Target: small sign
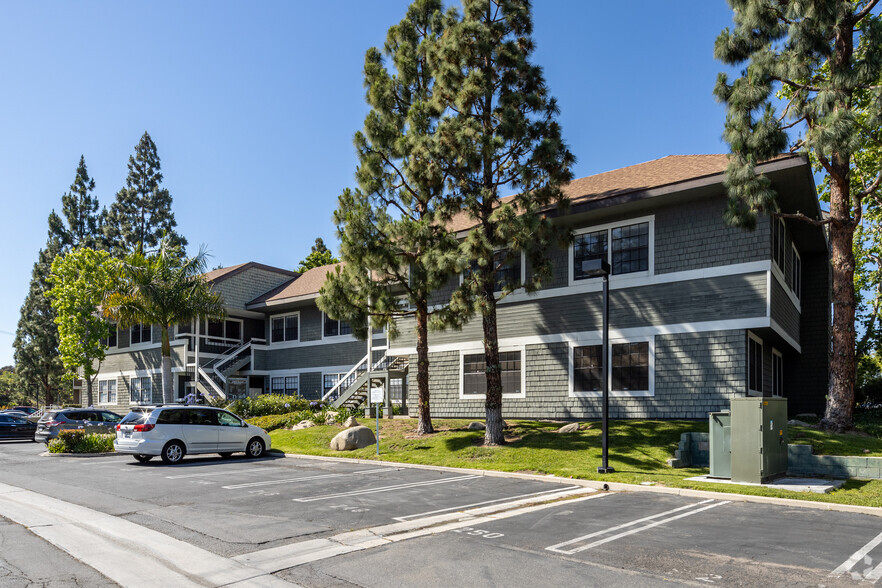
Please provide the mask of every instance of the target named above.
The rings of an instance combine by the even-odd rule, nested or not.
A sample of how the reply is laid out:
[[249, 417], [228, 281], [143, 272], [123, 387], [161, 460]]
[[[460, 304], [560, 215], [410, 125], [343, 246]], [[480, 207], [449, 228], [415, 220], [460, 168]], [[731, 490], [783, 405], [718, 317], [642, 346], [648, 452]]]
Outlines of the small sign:
[[370, 403], [374, 404], [379, 403], [384, 403], [384, 388], [382, 387], [370, 388]]

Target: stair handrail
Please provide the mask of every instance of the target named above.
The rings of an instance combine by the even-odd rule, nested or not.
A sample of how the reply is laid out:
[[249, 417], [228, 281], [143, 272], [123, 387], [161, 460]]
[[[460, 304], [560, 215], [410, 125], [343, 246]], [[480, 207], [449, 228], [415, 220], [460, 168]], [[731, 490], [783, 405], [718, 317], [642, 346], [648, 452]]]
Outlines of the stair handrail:
[[226, 398], [225, 392], [221, 389], [211, 376], [201, 367], [203, 366], [197, 366], [197, 371], [217, 394], [222, 398]]
[[219, 357], [212, 362], [209, 366], [226, 381], [226, 379], [223, 375], [223, 365], [233, 360], [236, 360], [251, 348], [252, 344], [259, 344], [266, 341], [262, 339], [251, 339], [233, 350]]
[[366, 354], [360, 361], [341, 378], [340, 378], [335, 386], [330, 389], [327, 393], [322, 396], [321, 401], [327, 401], [333, 394], [335, 399], [336, 395], [339, 391], [339, 388], [348, 380], [351, 375], [357, 371], [359, 367], [368, 362], [368, 355]]

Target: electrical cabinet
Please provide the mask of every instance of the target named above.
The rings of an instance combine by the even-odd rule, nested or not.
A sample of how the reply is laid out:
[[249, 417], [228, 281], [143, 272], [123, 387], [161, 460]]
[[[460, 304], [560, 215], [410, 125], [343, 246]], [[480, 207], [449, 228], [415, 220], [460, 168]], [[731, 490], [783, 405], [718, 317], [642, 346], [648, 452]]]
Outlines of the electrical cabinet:
[[765, 483], [786, 474], [788, 458], [787, 445], [787, 399], [778, 397], [746, 397], [731, 399], [731, 480], [738, 482]]

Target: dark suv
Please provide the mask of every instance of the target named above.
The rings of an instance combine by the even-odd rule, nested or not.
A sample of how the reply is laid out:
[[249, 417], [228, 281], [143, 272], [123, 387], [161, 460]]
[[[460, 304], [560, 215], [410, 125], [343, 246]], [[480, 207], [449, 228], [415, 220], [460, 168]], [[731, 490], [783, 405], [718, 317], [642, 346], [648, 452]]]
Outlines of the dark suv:
[[112, 411], [90, 408], [85, 409], [71, 408], [59, 410], [48, 410], [40, 419], [37, 424], [37, 429], [34, 437], [35, 441], [47, 443], [58, 436], [60, 430], [83, 430], [89, 433], [115, 434], [116, 425], [121, 421], [122, 417]]

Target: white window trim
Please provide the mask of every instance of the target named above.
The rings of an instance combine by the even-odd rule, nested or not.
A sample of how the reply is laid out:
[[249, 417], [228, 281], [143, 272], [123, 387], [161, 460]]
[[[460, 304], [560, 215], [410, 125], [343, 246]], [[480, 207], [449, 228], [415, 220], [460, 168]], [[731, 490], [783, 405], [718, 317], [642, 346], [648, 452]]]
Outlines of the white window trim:
[[[301, 324], [300, 311], [295, 311], [282, 314], [271, 315], [269, 318], [269, 330], [268, 345], [271, 347], [286, 343], [293, 343], [300, 342], [301, 330]], [[272, 322], [276, 319], [283, 319], [289, 316], [298, 316], [297, 333], [297, 338], [293, 340], [272, 341]], [[322, 331], [323, 331], [324, 319], [324, 315], [323, 313]], [[283, 327], [283, 336], [284, 334], [284, 325]]]
[[[340, 335], [326, 336], [324, 326], [326, 318], [326, 313], [322, 311], [321, 328], [321, 341], [353, 341], [357, 340], [355, 336], [351, 333]], [[339, 324], [340, 320], [339, 319], [335, 319]]]
[[[655, 355], [655, 335], [621, 338], [610, 338], [607, 361], [610, 367], [609, 376], [612, 387], [612, 349], [614, 344], [648, 342], [648, 390], [609, 390], [610, 397], [636, 398], [641, 397], [654, 397]], [[583, 397], [602, 398], [602, 391], [574, 391], [574, 351], [576, 347], [596, 345], [602, 345], [602, 336], [591, 335], [578, 338], [569, 342], [568, 362], [568, 396], [578, 398]]]
[[779, 350], [772, 346], [772, 375], [773, 379], [772, 390], [772, 394], [774, 397], [775, 383], [775, 357], [779, 358], [781, 367], [780, 368], [780, 373], [781, 379], [779, 392], [781, 393], [777, 397], [783, 397], [784, 380], [783, 367], [783, 354]]
[[[485, 350], [483, 346], [477, 347], [461, 348], [459, 360], [459, 399], [473, 400], [486, 398], [484, 394], [464, 394], [464, 355], [483, 354]], [[526, 354], [524, 345], [504, 346], [500, 345], [498, 351], [501, 353], [519, 351], [521, 354], [521, 393], [503, 393], [502, 398], [526, 398]]]
[[[153, 343], [153, 334], [156, 326], [151, 324], [151, 334], [150, 341], [136, 343], [132, 343], [132, 338], [131, 336], [133, 325], [128, 328], [129, 346], [128, 348], [121, 348], [127, 350], [132, 349], [136, 350], [140, 350], [152, 347], [160, 347], [162, 342]], [[117, 350], [119, 347], [117, 344]]]
[[[136, 405], [145, 405], [152, 404], [153, 392], [153, 378], [148, 375], [146, 376], [130, 376], [128, 383], [128, 389], [130, 397], [130, 403]], [[137, 380], [142, 380], [147, 379], [150, 383], [150, 390], [149, 397], [146, 401], [142, 399], [134, 400], [132, 397], [133, 380]]]
[[300, 374], [301, 373], [287, 373], [281, 374], [277, 373], [270, 376], [267, 376], [269, 380], [269, 384], [268, 389], [271, 394], [275, 392], [272, 386], [272, 379], [283, 379], [293, 377], [297, 379], [296, 389], [296, 393], [294, 397], [298, 398], [302, 397], [301, 387], [300, 385], [302, 380]]
[[[209, 321], [205, 321], [205, 334], [200, 334], [199, 336], [204, 339], [217, 340], [221, 340], [225, 342], [237, 341], [241, 342], [244, 341], [244, 319], [233, 317], [228, 317], [218, 320], [223, 324], [224, 336], [217, 336], [209, 335], [208, 332]], [[237, 322], [241, 325], [239, 329], [240, 335], [239, 339], [234, 339], [227, 336], [226, 329], [226, 321], [232, 321]]]
[[[96, 381], [98, 385], [98, 405], [114, 405], [118, 404], [117, 400], [118, 398], [118, 384], [116, 378], [104, 378]], [[112, 382], [114, 386], [114, 396], [116, 399], [112, 402], [109, 401], [105, 402], [101, 402], [100, 399], [101, 395], [100, 391], [100, 387], [102, 382]]]
[[764, 343], [762, 339], [751, 331], [748, 330], [747, 333], [749, 338], [760, 344], [760, 368], [759, 381], [760, 389], [757, 390], [750, 388], [750, 373], [751, 369], [750, 360], [750, 354], [749, 343], [746, 350], [746, 362], [747, 366], [746, 383], [747, 396], [762, 396], [763, 392], [762, 387], [764, 383]]
[[[610, 286], [623, 279], [630, 279], [653, 276], [654, 272], [655, 232], [655, 215], [649, 215], [620, 221], [580, 228], [573, 231], [574, 237], [588, 233], [603, 231], [608, 231], [607, 250], [607, 261], [612, 268], [612, 252], [611, 229], [642, 223], [648, 223], [648, 241], [649, 245], [648, 260], [648, 269], [645, 271], [614, 275], [610, 274], [609, 278]], [[595, 282], [593, 278], [578, 280], [574, 279], [574, 241], [569, 244], [567, 257], [568, 271], [568, 286], [572, 287], [583, 284]]]

